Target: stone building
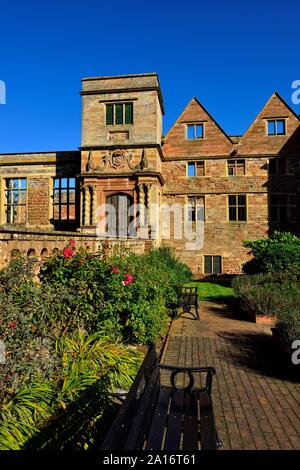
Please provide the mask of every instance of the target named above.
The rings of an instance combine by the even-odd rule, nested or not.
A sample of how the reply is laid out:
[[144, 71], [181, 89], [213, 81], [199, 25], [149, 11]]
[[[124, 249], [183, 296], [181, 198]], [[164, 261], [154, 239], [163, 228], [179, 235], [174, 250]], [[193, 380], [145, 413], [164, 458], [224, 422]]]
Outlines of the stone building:
[[298, 187], [300, 172], [300, 119], [277, 93], [273, 94], [243, 136], [228, 136], [196, 98], [192, 99], [166, 135], [162, 136], [163, 101], [157, 73], [135, 75], [87, 78], [82, 80], [82, 137], [80, 150], [65, 152], [48, 152], [0, 155], [0, 263], [8, 262], [12, 249], [43, 259], [53, 251], [64, 247], [70, 238], [76, 239], [78, 245], [87, 245], [94, 252], [102, 241], [121, 242], [139, 253], [164, 243], [173, 246], [180, 258], [190, 266], [196, 276], [240, 272], [242, 264], [249, 259], [249, 253], [242, 245], [242, 240], [262, 238], [274, 230], [286, 230], [299, 234], [300, 193]]

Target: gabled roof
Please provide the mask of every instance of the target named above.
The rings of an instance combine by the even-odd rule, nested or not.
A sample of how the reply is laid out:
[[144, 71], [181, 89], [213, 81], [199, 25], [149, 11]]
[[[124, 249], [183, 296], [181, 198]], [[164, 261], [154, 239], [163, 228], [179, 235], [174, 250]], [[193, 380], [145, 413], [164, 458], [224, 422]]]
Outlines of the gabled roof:
[[[197, 156], [211, 156], [229, 155], [232, 149], [233, 142], [220, 126], [196, 97], [193, 97], [166, 134], [163, 147], [164, 155], [171, 158], [178, 158], [184, 156], [188, 157]], [[185, 133], [184, 124], [205, 122], [204, 139], [187, 139]]]

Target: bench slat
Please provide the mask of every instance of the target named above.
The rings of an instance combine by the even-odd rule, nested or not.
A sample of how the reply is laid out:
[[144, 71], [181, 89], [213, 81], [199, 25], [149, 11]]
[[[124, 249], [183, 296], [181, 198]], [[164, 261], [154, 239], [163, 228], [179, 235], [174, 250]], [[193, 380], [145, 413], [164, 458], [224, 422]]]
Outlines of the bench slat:
[[214, 419], [212, 407], [212, 403], [210, 395], [206, 392], [199, 392], [200, 412], [200, 425], [201, 445], [201, 449], [206, 450], [217, 450], [216, 437], [216, 431], [214, 423]]
[[130, 432], [124, 446], [124, 449], [129, 450], [139, 449], [138, 448], [143, 445], [145, 433], [145, 421], [146, 417], [153, 414], [153, 409], [155, 405], [156, 397], [159, 390], [159, 386], [158, 382], [159, 378], [159, 372], [158, 368], [155, 368], [142, 396], [137, 408], [130, 428]]
[[[148, 350], [141, 367], [126, 398], [124, 403], [118, 412], [113, 424], [108, 433], [101, 447], [102, 450], [114, 449], [118, 449], [122, 450], [124, 447], [124, 442], [129, 434], [133, 419], [139, 402], [142, 398], [143, 393], [145, 393], [149, 380], [157, 362], [157, 357], [155, 347], [153, 347]], [[136, 398], [141, 387], [141, 383], [144, 378], [145, 382], [145, 388], [140, 397]]]
[[199, 437], [198, 426], [198, 396], [197, 392], [193, 391], [190, 393], [186, 393], [185, 398], [185, 409], [183, 437], [183, 442], [182, 446], [183, 450], [198, 450]]
[[182, 431], [182, 418], [184, 410], [184, 396], [185, 392], [182, 390], [177, 390], [172, 392], [170, 408], [169, 417], [167, 425], [167, 429], [164, 449], [169, 450], [176, 450], [180, 449], [180, 443]]
[[159, 392], [155, 409], [149, 433], [147, 440], [146, 449], [149, 450], [161, 450], [165, 429], [167, 422], [169, 403], [171, 392], [170, 388], [161, 387]]

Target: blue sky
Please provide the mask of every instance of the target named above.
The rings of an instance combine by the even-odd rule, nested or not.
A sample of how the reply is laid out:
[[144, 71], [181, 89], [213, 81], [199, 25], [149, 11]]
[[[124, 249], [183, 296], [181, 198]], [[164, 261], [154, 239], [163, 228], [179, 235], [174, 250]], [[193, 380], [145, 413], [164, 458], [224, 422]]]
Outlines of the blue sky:
[[300, 105], [291, 104], [291, 82], [300, 79], [300, 42], [299, 38], [300, 0], [257, 0], [247, 1], [217, 0], [209, 2], [200, 0], [152, 0], [148, 2], [133, 0], [84, 0], [53, 0], [39, 1], [29, 0], [24, 1], [1, 2], [0, 9], [0, 80], [5, 81], [7, 89], [7, 105], [0, 105], [0, 152], [39, 151], [76, 149], [80, 144], [81, 103], [79, 94], [82, 77], [90, 76], [150, 72], [158, 72], [165, 104], [164, 132], [169, 128], [192, 97], [196, 96], [226, 131], [233, 135], [243, 133], [275, 89], [300, 115]]

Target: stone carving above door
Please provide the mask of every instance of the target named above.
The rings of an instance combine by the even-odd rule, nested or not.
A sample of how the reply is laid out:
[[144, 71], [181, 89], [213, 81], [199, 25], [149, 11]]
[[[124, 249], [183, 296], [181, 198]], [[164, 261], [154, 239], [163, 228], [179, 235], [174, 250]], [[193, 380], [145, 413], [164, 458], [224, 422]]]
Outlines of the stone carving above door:
[[147, 161], [145, 153], [145, 148], [142, 152], [142, 154], [136, 162], [134, 161], [136, 156], [134, 152], [126, 150], [120, 149], [115, 149], [117, 150], [108, 151], [107, 154], [101, 156], [100, 159], [101, 165], [96, 164], [99, 162], [99, 157], [95, 156], [94, 151], [90, 150], [86, 166], [86, 172], [101, 172], [108, 171], [112, 169], [118, 171], [118, 170], [127, 169], [134, 171], [139, 171], [143, 170], [147, 168]]

